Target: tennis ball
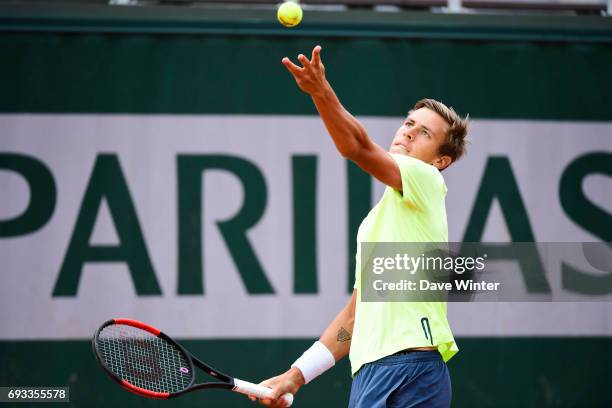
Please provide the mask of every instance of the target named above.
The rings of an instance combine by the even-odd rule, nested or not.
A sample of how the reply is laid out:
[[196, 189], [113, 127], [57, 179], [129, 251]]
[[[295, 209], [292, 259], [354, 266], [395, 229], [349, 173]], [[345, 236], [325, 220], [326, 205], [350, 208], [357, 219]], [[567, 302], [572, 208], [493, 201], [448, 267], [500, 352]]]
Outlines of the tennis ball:
[[277, 13], [277, 17], [279, 22], [286, 27], [293, 27], [297, 25], [301, 22], [303, 16], [303, 12], [300, 6], [297, 2], [289, 0], [284, 2], [278, 9]]

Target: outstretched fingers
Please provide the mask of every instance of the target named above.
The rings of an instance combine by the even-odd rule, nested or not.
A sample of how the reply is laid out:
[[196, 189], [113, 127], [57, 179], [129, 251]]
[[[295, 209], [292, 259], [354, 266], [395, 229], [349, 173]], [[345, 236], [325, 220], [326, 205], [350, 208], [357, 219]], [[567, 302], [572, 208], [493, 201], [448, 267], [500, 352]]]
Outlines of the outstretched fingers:
[[310, 62], [306, 56], [302, 54], [299, 54], [298, 57], [298, 59], [301, 63], [304, 68], [306, 68], [310, 66]]
[[318, 46], [315, 46], [312, 52], [312, 55], [311, 60], [313, 64], [317, 65], [321, 63], [321, 59], [320, 55], [322, 48], [320, 45], [316, 45]]
[[310, 95], [312, 95], [320, 93], [326, 85], [325, 80], [325, 69], [321, 60], [320, 54], [322, 47], [318, 45], [314, 47], [310, 61], [304, 54], [299, 54], [297, 58], [299, 62], [293, 63], [290, 59], [286, 57], [282, 59], [282, 62], [295, 79], [298, 86], [302, 91]]
[[294, 76], [299, 74], [299, 73], [304, 69], [294, 64], [289, 58], [285, 57], [282, 60], [283, 65], [288, 69], [290, 73], [294, 75]]
[[311, 60], [310, 60], [303, 54], [299, 54], [297, 58], [302, 66], [297, 65], [292, 62], [288, 57], [284, 57], [282, 60], [283, 65], [294, 75], [298, 74], [304, 70], [310, 68], [310, 67], [320, 65], [321, 61], [320, 53], [322, 48], [319, 44], [313, 50]]

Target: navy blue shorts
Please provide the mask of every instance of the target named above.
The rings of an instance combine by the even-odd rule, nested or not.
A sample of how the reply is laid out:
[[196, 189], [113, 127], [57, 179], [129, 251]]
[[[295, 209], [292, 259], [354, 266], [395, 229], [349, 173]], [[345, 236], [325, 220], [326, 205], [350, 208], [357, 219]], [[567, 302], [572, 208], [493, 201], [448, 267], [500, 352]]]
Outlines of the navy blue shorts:
[[408, 353], [391, 355], [370, 363], [363, 365], [354, 378], [352, 384], [349, 403], [349, 408], [450, 408], [452, 394], [450, 376], [446, 365], [437, 351], [416, 351]]

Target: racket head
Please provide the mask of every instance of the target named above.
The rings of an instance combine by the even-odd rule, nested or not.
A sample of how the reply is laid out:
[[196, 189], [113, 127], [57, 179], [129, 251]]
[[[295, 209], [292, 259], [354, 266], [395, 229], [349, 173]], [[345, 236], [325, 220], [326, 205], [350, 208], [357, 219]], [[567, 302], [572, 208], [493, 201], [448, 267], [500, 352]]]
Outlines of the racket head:
[[196, 377], [192, 357], [180, 345], [156, 328], [135, 320], [127, 319], [111, 319], [103, 324], [96, 332], [92, 340], [92, 346], [98, 362], [105, 372], [117, 383], [128, 390], [141, 396], [158, 399], [166, 399], [179, 395], [193, 386]]

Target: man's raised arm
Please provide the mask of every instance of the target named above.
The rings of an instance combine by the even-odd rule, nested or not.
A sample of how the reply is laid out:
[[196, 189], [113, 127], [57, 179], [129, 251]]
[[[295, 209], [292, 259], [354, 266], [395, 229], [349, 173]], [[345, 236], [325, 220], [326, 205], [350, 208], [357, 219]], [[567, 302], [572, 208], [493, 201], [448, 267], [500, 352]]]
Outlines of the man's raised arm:
[[297, 57], [302, 66], [294, 65], [288, 57], [283, 58], [282, 62], [295, 79], [301, 90], [310, 95], [328, 131], [341, 155], [353, 161], [364, 170], [385, 184], [398, 190], [402, 188], [401, 176], [398, 166], [385, 150], [372, 141], [361, 123], [343, 107], [325, 76], [325, 69], [320, 56], [321, 47], [317, 45], [313, 50], [311, 60], [302, 54]]

